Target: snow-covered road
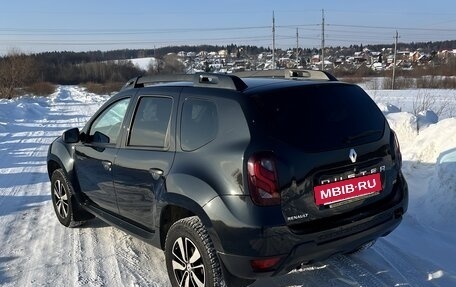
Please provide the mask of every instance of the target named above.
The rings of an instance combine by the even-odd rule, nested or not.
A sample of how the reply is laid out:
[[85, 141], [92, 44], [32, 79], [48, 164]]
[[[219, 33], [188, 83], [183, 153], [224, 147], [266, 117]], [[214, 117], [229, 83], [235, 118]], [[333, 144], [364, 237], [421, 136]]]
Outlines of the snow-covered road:
[[[23, 98], [15, 100], [0, 100], [0, 285], [5, 286], [169, 286], [163, 255], [161, 251], [96, 219], [79, 228], [69, 229], [60, 225], [53, 212], [50, 195], [50, 186], [46, 168], [46, 157], [48, 145], [64, 130], [71, 127], [81, 127], [106, 98], [89, 94], [78, 87], [64, 86], [48, 98]], [[400, 227], [386, 238], [382, 238], [370, 249], [360, 254], [351, 256], [336, 256], [318, 264], [314, 264], [280, 277], [258, 280], [253, 286], [456, 286], [456, 214], [451, 207], [456, 206], [455, 167], [456, 159], [436, 164], [437, 159], [426, 162], [417, 147], [412, 148], [414, 138], [404, 145], [404, 169], [411, 191], [410, 209]], [[428, 134], [431, 139], [441, 132], [456, 133], [456, 119], [448, 119], [441, 122], [441, 129]], [[430, 146], [420, 143], [428, 149], [434, 148], [438, 156], [451, 150], [451, 145], [443, 145], [439, 142]], [[400, 120], [389, 118], [391, 125], [404, 125]], [[445, 138], [451, 142], [456, 136], [450, 135]], [[443, 146], [445, 150], [436, 150], [436, 146]], [[452, 144], [456, 150], [456, 138]], [[455, 195], [445, 193], [447, 189]]]

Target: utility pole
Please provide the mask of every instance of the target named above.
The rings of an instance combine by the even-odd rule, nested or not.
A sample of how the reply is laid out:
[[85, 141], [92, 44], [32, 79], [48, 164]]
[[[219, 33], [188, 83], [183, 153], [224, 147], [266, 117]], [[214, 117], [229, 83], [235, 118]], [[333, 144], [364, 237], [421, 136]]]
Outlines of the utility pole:
[[322, 50], [321, 53], [322, 57], [321, 62], [321, 70], [324, 70], [324, 58], [325, 40], [325, 33], [324, 29], [325, 25], [325, 20], [324, 9], [322, 9], [322, 33], [321, 50]]
[[397, 45], [399, 36], [398, 35], [398, 31], [396, 30], [395, 38], [394, 49], [393, 67], [392, 78], [392, 90], [396, 89], [395, 88], [395, 73], [396, 67], [397, 49]]
[[299, 32], [297, 27], [296, 29], [296, 68], [298, 68], [299, 64]]
[[273, 23], [272, 27], [273, 41], [272, 46], [273, 44], [272, 51], [272, 69], [276, 70], [275, 55], [275, 19], [274, 10], [273, 12]]

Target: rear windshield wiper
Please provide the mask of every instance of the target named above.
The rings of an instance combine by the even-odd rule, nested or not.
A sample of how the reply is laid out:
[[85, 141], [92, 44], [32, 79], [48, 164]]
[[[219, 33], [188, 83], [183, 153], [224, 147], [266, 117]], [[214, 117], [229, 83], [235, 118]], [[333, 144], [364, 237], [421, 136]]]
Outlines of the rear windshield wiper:
[[350, 143], [359, 139], [370, 136], [375, 134], [382, 133], [383, 133], [383, 130], [369, 130], [362, 132], [358, 134], [352, 136], [348, 136], [346, 139], [346, 143]]

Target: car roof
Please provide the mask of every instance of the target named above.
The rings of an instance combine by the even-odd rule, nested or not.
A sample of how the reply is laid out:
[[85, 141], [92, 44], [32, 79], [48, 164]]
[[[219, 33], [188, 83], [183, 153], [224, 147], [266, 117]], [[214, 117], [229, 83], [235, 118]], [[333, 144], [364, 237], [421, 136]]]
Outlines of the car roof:
[[151, 86], [196, 87], [215, 88], [233, 90], [239, 92], [248, 92], [255, 89], [266, 88], [280, 88], [305, 85], [320, 83], [337, 82], [337, 79], [329, 73], [323, 71], [301, 70], [273, 70], [271, 71], [256, 71], [244, 72], [237, 74], [226, 74], [204, 73], [177, 75], [161, 75], [141, 77], [134, 78], [127, 82], [122, 90], [147, 87]]

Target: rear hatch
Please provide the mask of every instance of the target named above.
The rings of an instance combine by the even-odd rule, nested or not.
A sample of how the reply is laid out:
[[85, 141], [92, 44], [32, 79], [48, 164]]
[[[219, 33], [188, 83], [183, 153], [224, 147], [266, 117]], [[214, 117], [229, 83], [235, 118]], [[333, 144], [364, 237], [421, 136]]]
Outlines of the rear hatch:
[[394, 180], [397, 176], [397, 169], [394, 165], [391, 143], [391, 132], [384, 116], [367, 94], [358, 86], [341, 83], [306, 84], [298, 87], [283, 88], [251, 96], [257, 113], [254, 128], [262, 140], [252, 144], [255, 150], [267, 151], [274, 160], [283, 215], [288, 225], [304, 232], [314, 231], [338, 225], [345, 220], [352, 220], [354, 216], [362, 216], [364, 209], [368, 214], [372, 206], [386, 200], [391, 196]]

